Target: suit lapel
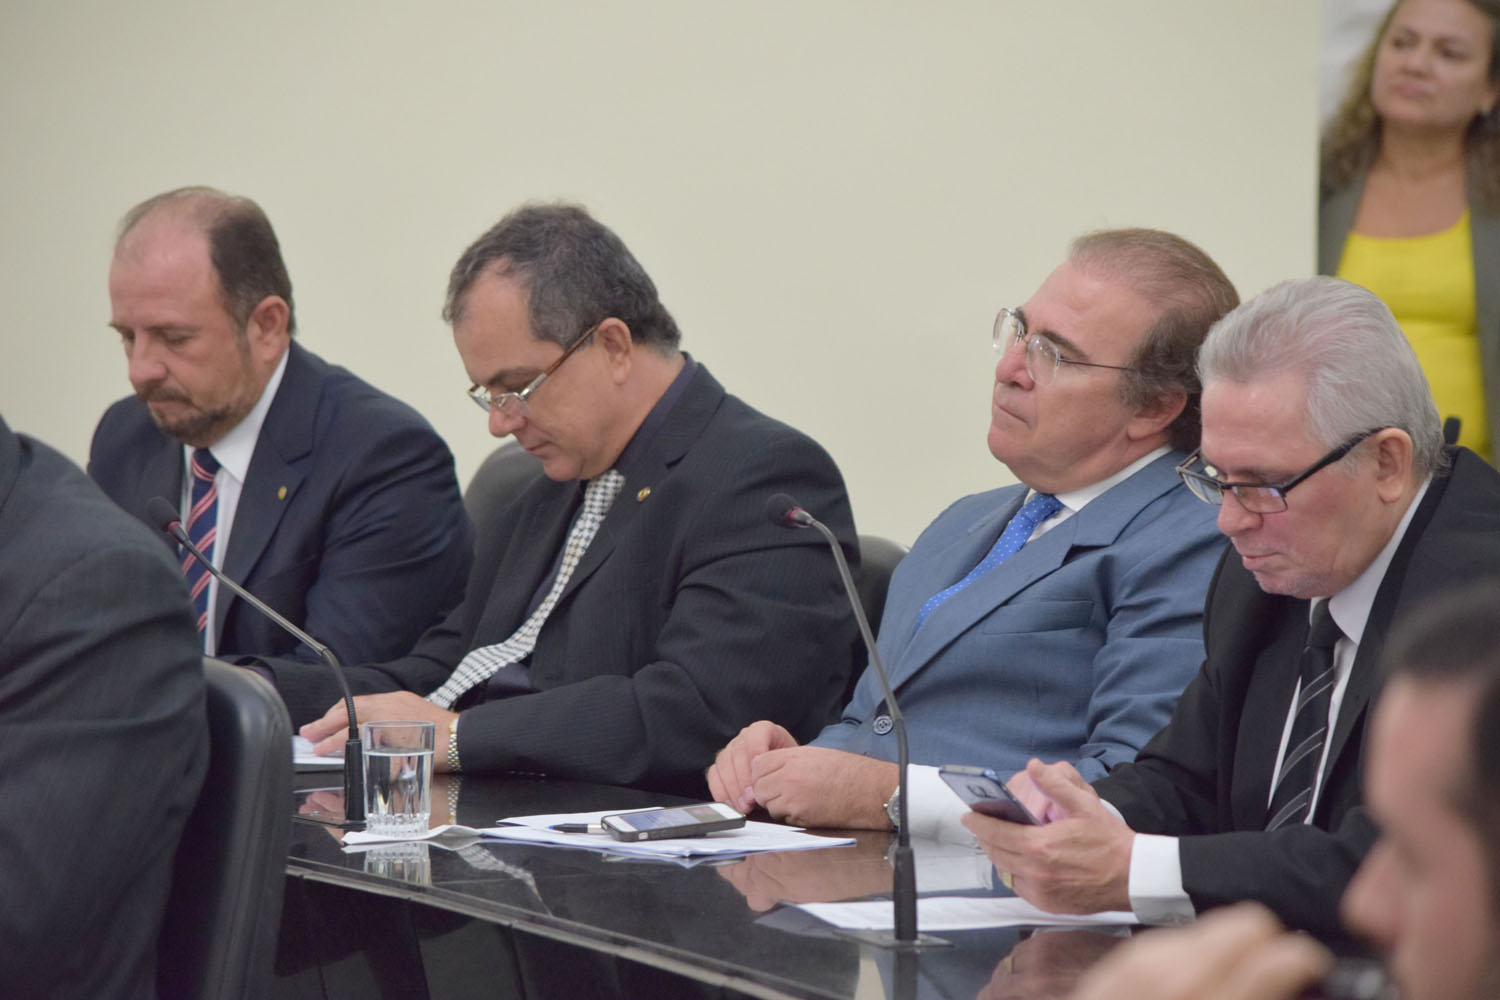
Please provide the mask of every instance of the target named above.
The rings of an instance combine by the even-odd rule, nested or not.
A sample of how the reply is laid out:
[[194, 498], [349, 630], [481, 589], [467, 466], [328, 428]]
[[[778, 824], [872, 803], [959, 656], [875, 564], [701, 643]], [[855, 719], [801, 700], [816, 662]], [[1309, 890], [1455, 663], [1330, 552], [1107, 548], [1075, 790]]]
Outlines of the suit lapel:
[[[944, 602], [911, 635], [904, 650], [898, 655], [892, 678], [893, 689], [898, 689], [934, 660], [947, 646], [1012, 597], [1061, 565], [1070, 548], [1072, 517], [1040, 538], [1026, 543], [1012, 557]], [[1015, 500], [979, 522], [967, 536], [938, 557], [948, 556], [946, 576], [931, 589], [930, 597], [966, 576], [988, 553], [1024, 501], [1025, 491], [1021, 490]], [[914, 626], [923, 599], [915, 604], [908, 629]]]
[[1025, 501], [1025, 487], [1014, 487], [998, 497], [995, 508], [940, 547], [927, 544], [918, 547], [902, 561], [902, 572], [913, 575], [909, 589], [911, 599], [886, 606], [893, 612], [882, 624], [882, 638], [888, 630], [896, 640], [890, 644], [887, 656], [893, 686], [898, 686], [932, 656], [927, 650], [935, 643], [945, 645], [959, 633], [928, 620], [919, 631], [915, 626], [920, 609], [927, 599], [957, 582], [982, 560], [993, 546], [1005, 526]]
[[[1408, 573], [1415, 548], [1425, 533], [1450, 481], [1447, 476], [1432, 481], [1392, 558], [1371, 607], [1332, 735], [1325, 774], [1331, 773], [1379, 688], [1380, 680], [1379, 664], [1382, 658], [1388, 623], [1395, 620], [1406, 597]], [[1425, 588], [1420, 582], [1413, 593], [1419, 599], [1425, 595]]]
[[[313, 451], [315, 418], [321, 394], [321, 377], [298, 344], [291, 344], [286, 370], [260, 431], [237, 506], [223, 567], [225, 574], [253, 590], [251, 576], [268, 547], [285, 512], [293, 502], [306, 476], [296, 466]], [[239, 599], [221, 587], [215, 613], [216, 628], [221, 635], [230, 607]]]
[[1242, 619], [1251, 633], [1226, 647], [1253, 651], [1254, 663], [1227, 671], [1228, 678], [1244, 678], [1243, 691], [1225, 691], [1222, 703], [1243, 706], [1236, 716], [1240, 721], [1228, 759], [1234, 771], [1228, 778], [1236, 829], [1260, 829], [1265, 825], [1274, 768], [1300, 667], [1300, 655], [1308, 634], [1310, 601], [1262, 594], [1259, 611]]
[[[1088, 503], [1082, 510], [1025, 545], [1008, 560], [939, 606], [896, 653], [892, 684], [897, 689], [937, 657], [942, 650], [997, 609], [1063, 566], [1073, 552], [1112, 545], [1144, 506], [1179, 484], [1173, 468], [1181, 456], [1171, 451]], [[962, 578], [984, 557], [1023, 502], [1026, 491], [1021, 488], [1010, 502], [976, 523], [967, 535], [934, 558], [935, 576], [951, 576], [933, 587], [929, 597]], [[915, 625], [916, 609], [900, 625], [909, 631]]]
[[[516, 631], [524, 621], [530, 599], [557, 559], [572, 521], [579, 484], [575, 481], [559, 483], [542, 476], [527, 487], [527, 498], [515, 503], [514, 509], [524, 512], [503, 552], [498, 554], [500, 565], [497, 577], [471, 637], [471, 647], [501, 643]], [[528, 498], [534, 490], [542, 496], [534, 502]]]
[[626, 536], [649, 503], [651, 487], [668, 473], [701, 435], [724, 397], [722, 387], [701, 365], [647, 445], [645, 452], [638, 458], [633, 458], [625, 482], [559, 598], [559, 604], [569, 598], [610, 556], [619, 540]]

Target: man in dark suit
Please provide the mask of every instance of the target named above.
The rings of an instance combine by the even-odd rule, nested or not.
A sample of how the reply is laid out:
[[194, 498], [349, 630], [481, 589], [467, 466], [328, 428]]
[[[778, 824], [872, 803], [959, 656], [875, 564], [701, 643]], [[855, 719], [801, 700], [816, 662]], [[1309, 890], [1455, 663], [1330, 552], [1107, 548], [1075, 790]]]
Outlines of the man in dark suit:
[[[546, 472], [512, 500], [480, 543], [464, 603], [401, 660], [349, 670], [360, 719], [431, 719], [439, 724], [440, 766], [467, 771], [520, 771], [702, 794], [704, 769], [719, 746], [751, 719], [767, 716], [806, 736], [818, 731], [843, 686], [851, 660], [853, 626], [831, 556], [815, 533], [786, 530], [767, 520], [764, 503], [776, 492], [789, 492], [830, 524], [851, 556], [856, 540], [843, 482], [832, 460], [812, 440], [728, 395], [703, 366], [678, 350], [679, 333], [650, 279], [616, 235], [575, 206], [523, 207], [502, 220], [464, 253], [453, 270], [446, 309], [459, 354], [495, 436], [513, 435]], [[294, 719], [308, 738], [335, 749], [345, 722], [331, 678], [306, 665], [268, 662]]]
[[[118, 504], [156, 528], [145, 508], [153, 497], [167, 497], [213, 563], [349, 662], [398, 654], [459, 601], [472, 554], [469, 524], [461, 505], [450, 452], [428, 424], [410, 408], [292, 342], [295, 326], [290, 283], [270, 221], [253, 202], [204, 188], [186, 188], [157, 196], [131, 210], [122, 224], [110, 272], [111, 326], [121, 335], [136, 396], [117, 402], [102, 418], [92, 442], [89, 473]], [[205, 652], [225, 658], [254, 654], [290, 655], [313, 661], [315, 654], [214, 581], [190, 558], [183, 568], [199, 612]]]
[[0, 818], [0, 992], [16, 997], [155, 997], [156, 940], [170, 885], [175, 847], [202, 782], [208, 750], [200, 651], [175, 563], [148, 531], [119, 510], [73, 465], [40, 442], [15, 434], [0, 420], [0, 772], [5, 801]]
[[[1365, 778], [1368, 806], [1381, 827], [1381, 836], [1346, 891], [1341, 907], [1345, 925], [1377, 947], [1402, 1000], [1491, 1000], [1500, 995], [1500, 615], [1500, 583], [1493, 579], [1430, 601], [1393, 631], [1384, 656], [1387, 679], [1374, 708]], [[1284, 934], [1275, 919], [1255, 903], [1222, 909], [1191, 928], [1144, 935], [1091, 970], [1074, 1000], [1204, 1000], [1232, 996], [1241, 1000], [1276, 1000], [1304, 996], [1328, 972], [1334, 957], [1303, 934]]]
[[1386, 632], [1422, 597], [1490, 575], [1500, 563], [1500, 474], [1467, 450], [1443, 448], [1439, 421], [1417, 361], [1385, 306], [1363, 289], [1332, 278], [1279, 284], [1227, 316], [1210, 334], [1199, 357], [1204, 386], [1202, 463], [1184, 466], [1183, 477], [1201, 498], [1220, 504], [1219, 525], [1232, 544], [1213, 581], [1205, 611], [1206, 660], [1169, 722], [1137, 758], [1090, 787], [1065, 767], [1030, 763], [1020, 784], [1050, 824], [1026, 828], [973, 815], [965, 819], [999, 870], [1013, 873], [1016, 892], [1048, 910], [1076, 912], [1131, 907], [1144, 920], [1163, 923], [1244, 898], [1262, 901], [1293, 927], [1338, 936], [1338, 898], [1376, 836], [1359, 787], [1369, 711]]

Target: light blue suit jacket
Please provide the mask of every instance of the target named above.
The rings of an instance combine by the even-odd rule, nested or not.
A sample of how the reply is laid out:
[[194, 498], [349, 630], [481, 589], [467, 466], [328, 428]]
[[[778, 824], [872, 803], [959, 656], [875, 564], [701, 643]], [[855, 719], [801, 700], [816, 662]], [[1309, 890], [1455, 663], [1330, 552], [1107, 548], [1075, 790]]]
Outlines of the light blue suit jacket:
[[[1172, 471], [1184, 455], [1174, 451], [1152, 462], [1028, 544], [1006, 562], [938, 607], [918, 630], [916, 613], [928, 598], [959, 580], [984, 557], [1025, 497], [1025, 486], [1012, 486], [959, 499], [924, 531], [894, 574], [876, 641], [906, 720], [913, 764], [978, 764], [1008, 776], [1033, 757], [1073, 762], [1088, 781], [1103, 777], [1114, 764], [1129, 760], [1167, 722], [1180, 693], [1203, 661], [1202, 614], [1207, 586], [1225, 542], [1215, 527], [1216, 509], [1193, 497]], [[866, 668], [840, 721], [826, 728], [814, 744], [894, 761], [896, 737], [888, 731], [878, 679]]]

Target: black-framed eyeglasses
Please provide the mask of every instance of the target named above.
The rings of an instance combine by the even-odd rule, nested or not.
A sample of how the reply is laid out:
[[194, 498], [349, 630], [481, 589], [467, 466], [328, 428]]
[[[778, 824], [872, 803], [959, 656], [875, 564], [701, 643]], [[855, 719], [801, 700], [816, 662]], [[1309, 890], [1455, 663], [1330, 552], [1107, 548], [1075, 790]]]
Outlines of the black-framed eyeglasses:
[[1060, 365], [1127, 371], [1135, 371], [1133, 367], [1082, 361], [1062, 357], [1057, 345], [1045, 336], [1031, 336], [1019, 312], [1003, 307], [997, 314], [993, 329], [993, 345], [996, 351], [1002, 353], [1015, 344], [1025, 344], [1025, 368], [1033, 382], [1040, 385], [1051, 385], [1055, 380]]
[[545, 381], [579, 348], [595, 334], [604, 321], [601, 321], [585, 331], [551, 364], [520, 390], [495, 393], [485, 386], [471, 384], [466, 395], [488, 413], [492, 410], [498, 410], [507, 417], [515, 419], [529, 416], [528, 400]]
[[1224, 491], [1232, 492], [1240, 506], [1252, 513], [1267, 514], [1287, 511], [1286, 493], [1322, 469], [1342, 459], [1367, 438], [1385, 428], [1377, 427], [1363, 432], [1335, 448], [1298, 475], [1279, 483], [1230, 482], [1217, 479], [1217, 471], [1213, 466], [1205, 464], [1201, 472], [1190, 469], [1192, 465], [1200, 461], [1201, 449], [1195, 450], [1175, 471], [1196, 497], [1214, 506], [1222, 505]]

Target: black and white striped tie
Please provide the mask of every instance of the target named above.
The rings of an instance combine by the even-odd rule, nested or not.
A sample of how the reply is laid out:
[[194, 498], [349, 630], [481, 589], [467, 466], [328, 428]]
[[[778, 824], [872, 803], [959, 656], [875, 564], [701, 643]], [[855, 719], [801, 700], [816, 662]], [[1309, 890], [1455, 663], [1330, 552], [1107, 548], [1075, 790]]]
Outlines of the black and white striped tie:
[[1266, 830], [1274, 830], [1285, 825], [1304, 822], [1308, 816], [1327, 738], [1332, 694], [1335, 684], [1334, 648], [1342, 633], [1329, 612], [1325, 599], [1313, 610], [1308, 639], [1300, 658], [1300, 681], [1291, 729], [1280, 769], [1274, 780]]

